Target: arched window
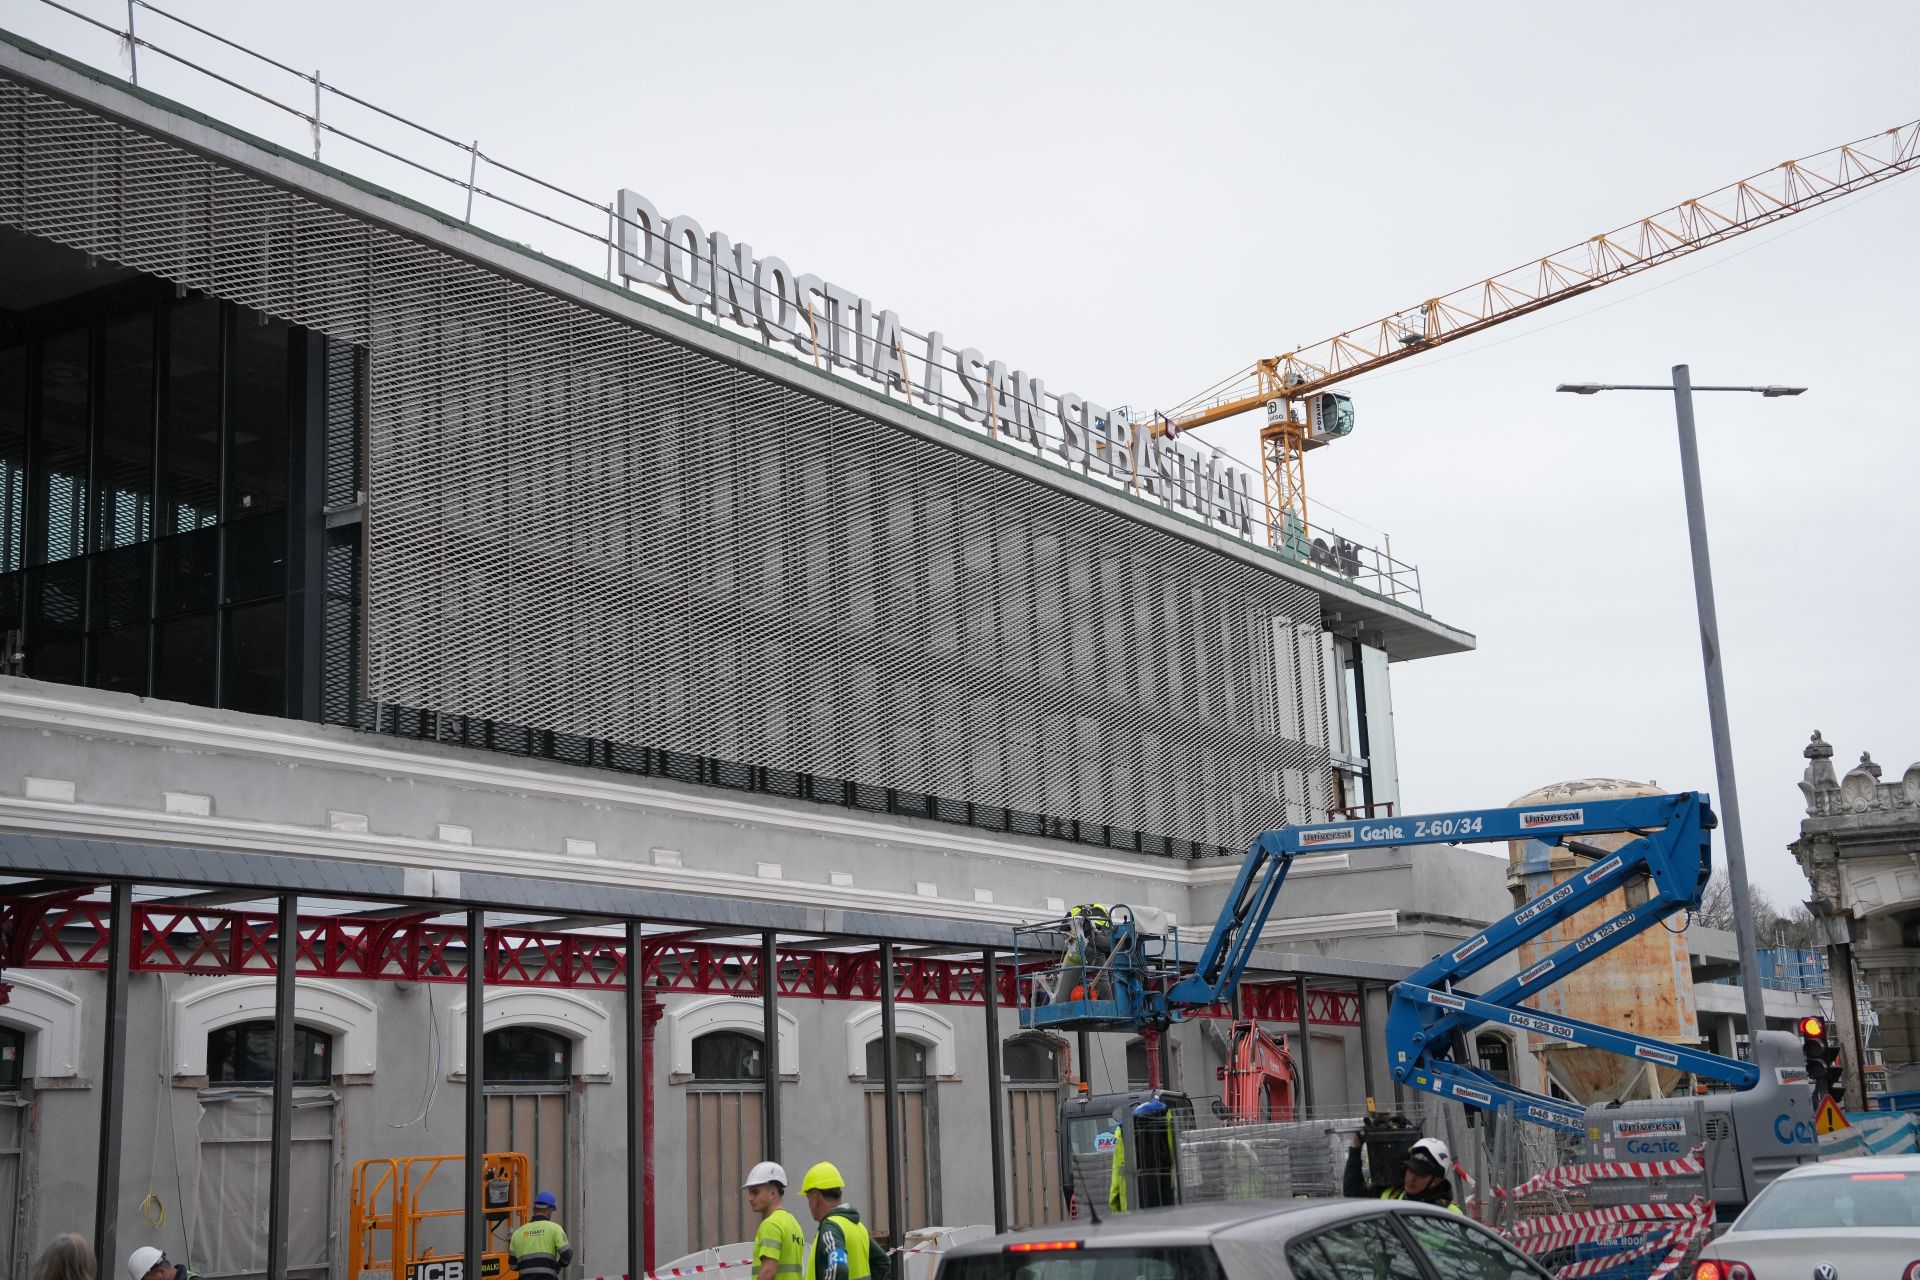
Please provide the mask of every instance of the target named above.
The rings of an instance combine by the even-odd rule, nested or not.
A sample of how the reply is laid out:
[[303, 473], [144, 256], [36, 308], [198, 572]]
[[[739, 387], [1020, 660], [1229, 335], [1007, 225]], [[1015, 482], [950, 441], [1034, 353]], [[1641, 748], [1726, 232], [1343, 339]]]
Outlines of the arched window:
[[742, 1032], [722, 1030], [704, 1034], [695, 1039], [692, 1046], [694, 1079], [703, 1082], [758, 1082], [764, 1079], [764, 1058], [761, 1039]]
[[[929, 1067], [930, 1045], [897, 1033], [893, 1042], [895, 1087], [891, 1096], [885, 1091], [885, 1039], [877, 1036], [864, 1045], [864, 1089], [867, 1107], [867, 1166], [865, 1183], [873, 1207], [865, 1220], [871, 1233], [891, 1246], [898, 1245], [907, 1232], [939, 1221], [931, 1137], [937, 1130], [936, 1117], [937, 1093]], [[901, 1141], [904, 1172], [901, 1193], [904, 1221], [892, 1221], [888, 1173], [883, 1157], [889, 1100], [893, 1108]]]
[[[739, 1029], [719, 1028], [696, 1035], [689, 1046], [692, 1079], [685, 1095], [689, 1187], [708, 1187], [737, 1182], [741, 1165], [761, 1160], [765, 1145], [765, 1059], [762, 1037]], [[755, 1224], [742, 1196], [688, 1194], [687, 1203], [688, 1245], [695, 1250], [752, 1237]]]
[[571, 1078], [572, 1042], [564, 1036], [534, 1027], [512, 1026], [485, 1033], [483, 1079], [486, 1084], [566, 1084]]
[[1513, 1080], [1510, 1042], [1505, 1036], [1495, 1033], [1482, 1033], [1475, 1039], [1475, 1047], [1482, 1069], [1501, 1082], [1511, 1084]]
[[1045, 1037], [1028, 1035], [1017, 1037], [1007, 1041], [1003, 1049], [1003, 1069], [1009, 1080], [1017, 1084], [1040, 1085], [1057, 1085], [1063, 1077], [1060, 1058], [1061, 1049]]
[[[209, 1032], [207, 1044], [207, 1077], [210, 1084], [273, 1084], [275, 1064], [275, 1024], [271, 1019], [233, 1023]], [[304, 1026], [296, 1026], [294, 1040], [295, 1050], [294, 1083], [300, 1085], [327, 1085], [332, 1075], [333, 1037], [328, 1033]]]
[[25, 1055], [25, 1032], [17, 1028], [0, 1026], [0, 1091], [17, 1091], [22, 1087]]
[[[915, 1040], [896, 1036], [894, 1062], [896, 1079], [901, 1082], [924, 1082], [928, 1076], [926, 1047]], [[883, 1080], [885, 1069], [883, 1040], [876, 1038], [866, 1045], [866, 1077], [869, 1084]]]

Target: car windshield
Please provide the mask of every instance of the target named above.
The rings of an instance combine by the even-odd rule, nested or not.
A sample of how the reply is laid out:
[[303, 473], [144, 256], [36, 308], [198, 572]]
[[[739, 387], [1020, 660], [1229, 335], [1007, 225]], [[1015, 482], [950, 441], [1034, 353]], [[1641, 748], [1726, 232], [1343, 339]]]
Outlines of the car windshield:
[[1920, 1176], [1897, 1171], [1844, 1173], [1836, 1172], [1778, 1179], [1763, 1191], [1739, 1219], [1734, 1229], [1740, 1232], [1865, 1227], [1920, 1228]]
[[1016, 1252], [1017, 1244], [998, 1253], [946, 1259], [940, 1270], [940, 1280], [1224, 1280], [1212, 1248], [1205, 1245], [1050, 1249]]

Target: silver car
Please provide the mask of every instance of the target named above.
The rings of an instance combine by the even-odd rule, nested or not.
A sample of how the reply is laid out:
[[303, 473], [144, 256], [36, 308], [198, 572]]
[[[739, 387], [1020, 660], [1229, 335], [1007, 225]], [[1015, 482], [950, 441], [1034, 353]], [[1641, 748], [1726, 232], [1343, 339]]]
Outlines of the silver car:
[[1141, 1211], [1102, 1219], [1098, 1224], [1082, 1220], [1014, 1232], [963, 1245], [945, 1253], [935, 1280], [1545, 1280], [1546, 1274], [1497, 1235], [1458, 1214], [1407, 1201], [1329, 1199], [1222, 1203]]
[[1754, 1198], [1728, 1230], [1707, 1247], [1691, 1273], [1695, 1280], [1910, 1280], [1920, 1280], [1920, 1156], [1881, 1156], [1838, 1159], [1794, 1168], [1778, 1177]]

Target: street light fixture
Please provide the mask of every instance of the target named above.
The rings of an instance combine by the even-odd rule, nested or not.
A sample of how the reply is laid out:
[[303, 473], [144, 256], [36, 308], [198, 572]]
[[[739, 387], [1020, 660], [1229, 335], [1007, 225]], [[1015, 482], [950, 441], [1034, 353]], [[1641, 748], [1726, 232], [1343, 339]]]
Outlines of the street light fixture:
[[1560, 383], [1556, 391], [1589, 396], [1604, 391], [1670, 391], [1675, 397], [1682, 473], [1713, 748], [1744, 1001], [1750, 1045], [1767, 1024], [1753, 926], [1753, 917], [1738, 804], [1708, 548], [1692, 400], [1694, 390], [1754, 393], [1766, 398], [1792, 397], [1805, 393], [1805, 386], [1692, 386], [1688, 365], [1674, 366], [1671, 385], [1576, 383]]

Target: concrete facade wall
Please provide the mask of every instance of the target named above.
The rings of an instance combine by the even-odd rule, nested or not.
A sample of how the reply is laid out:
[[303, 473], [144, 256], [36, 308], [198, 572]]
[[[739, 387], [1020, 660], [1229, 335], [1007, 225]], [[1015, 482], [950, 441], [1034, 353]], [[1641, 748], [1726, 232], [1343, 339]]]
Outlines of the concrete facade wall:
[[[202, 1167], [204, 1078], [173, 1074], [183, 1002], [223, 980], [136, 972], [130, 994], [130, 1052], [119, 1194], [123, 1245], [151, 1242], [199, 1266], [208, 1266], [210, 1234], [235, 1228], [209, 1219], [209, 1196], [226, 1194], [225, 1207], [250, 1206], [265, 1214], [265, 1201], [205, 1184]], [[375, 1071], [335, 1076], [332, 1084], [335, 1163], [331, 1188], [335, 1275], [344, 1275], [350, 1179], [360, 1159], [455, 1153], [463, 1149], [462, 1107], [468, 1076], [454, 1068], [461, 987], [376, 983], [356, 988], [377, 1006], [380, 1027]], [[41, 1242], [63, 1231], [90, 1232], [95, 1207], [94, 1164], [101, 1104], [98, 1075], [105, 976], [95, 972], [34, 972], [32, 977], [72, 993], [85, 1057], [77, 1077], [32, 1079], [20, 1239]], [[833, 1160], [851, 1180], [850, 1201], [870, 1213], [875, 1190], [867, 1185], [864, 1059], [849, 1061], [848, 1024], [875, 1007], [855, 1003], [792, 1000], [780, 1005], [795, 1021], [800, 1061], [783, 1065], [783, 1157], [793, 1177], [815, 1160]], [[992, 1221], [984, 1019], [979, 1008], [902, 1005], [950, 1024], [952, 1068], [931, 1082], [934, 1221], [948, 1225]], [[576, 1157], [563, 1218], [579, 1249], [578, 1273], [589, 1277], [623, 1272], [626, 1247], [625, 1061], [616, 1060], [610, 1074], [574, 1076], [569, 1099], [569, 1148]], [[657, 1034], [654, 1066], [657, 1254], [662, 1261], [727, 1240], [688, 1238], [687, 1080], [673, 1073], [669, 1019], [695, 1000], [670, 996]], [[1311, 1056], [1317, 1112], [1362, 1111], [1357, 1031], [1315, 1028]], [[1189, 1091], [1204, 1109], [1220, 1059], [1196, 1025], [1176, 1027], [1172, 1088]], [[1094, 1036], [1088, 1075], [1094, 1092], [1125, 1089], [1127, 1036]], [[619, 999], [595, 995], [615, 1045], [624, 1035]], [[151, 1193], [165, 1206], [164, 1226], [146, 1229], [140, 1206]], [[1003, 1011], [998, 1024], [1004, 1041], [1020, 1034], [1015, 1015]], [[435, 1071], [429, 1026], [438, 1026], [442, 1069]], [[736, 1186], [746, 1166], [719, 1171]], [[302, 1204], [322, 1190], [302, 1182]], [[1269, 1025], [1275, 1035], [1292, 1034], [1290, 1026]]]
[[[997, 837], [930, 823], [724, 793], [332, 729], [0, 677], [0, 830], [237, 848], [672, 887], [710, 895], [790, 898], [1012, 924], [1081, 901], [1148, 902], [1184, 921], [1211, 917], [1226, 890], [1183, 863]], [[351, 1164], [364, 1158], [461, 1150], [460, 986], [384, 983], [335, 983], [371, 1009], [371, 1060], [336, 1033], [334, 1223], [343, 1234]], [[193, 1051], [181, 1029], [197, 999], [233, 979], [134, 974], [120, 1201], [124, 1241], [142, 1238], [141, 1202], [151, 1190], [168, 1206], [158, 1242], [189, 1257], [186, 1227], [197, 1219], [201, 1080], [175, 1070]], [[0, 1007], [0, 1022], [15, 1022], [25, 1007], [57, 1009], [70, 1029], [29, 1036], [31, 1123], [23, 1242], [91, 1226], [103, 974], [25, 969], [19, 1006]], [[625, 1270], [625, 1101], [620, 996], [559, 993], [594, 1008], [566, 1014], [614, 1051], [576, 1050], [571, 1123], [578, 1162], [573, 1211], [585, 1276]], [[783, 1091], [784, 1154], [790, 1167], [830, 1158], [856, 1179], [866, 1167], [864, 1060], [848, 1044], [848, 1024], [868, 1009], [855, 1003], [783, 1000], [800, 1044]], [[983, 1010], [964, 1006], [919, 1006], [949, 1026], [951, 1069], [934, 1082], [936, 1215], [949, 1224], [991, 1220]], [[686, 1083], [673, 1078], [672, 1015], [690, 999], [671, 995], [656, 1034], [657, 1255], [664, 1261], [697, 1242], [687, 1240]], [[1413, 873], [1385, 851], [1366, 853], [1380, 868], [1302, 876], [1280, 911], [1324, 915], [1387, 895], [1422, 893]], [[1316, 1110], [1359, 1109], [1366, 1094], [1356, 1030], [1316, 1027], [1310, 1053]], [[1171, 1087], [1213, 1096], [1218, 1057], [1196, 1024], [1175, 1028]], [[1087, 1072], [1096, 1091], [1125, 1088], [1126, 1035], [1096, 1036]], [[1348, 953], [1378, 960], [1385, 942], [1424, 959], [1431, 937], [1347, 937]], [[1377, 1045], [1386, 1001], [1370, 1002], [1371, 1033]], [[494, 988], [488, 1000], [525, 1001], [526, 988]], [[1383, 1063], [1375, 1061], [1374, 1093], [1391, 1098]], [[1504, 906], [1496, 874], [1484, 909]], [[1000, 1015], [1002, 1037], [1018, 1031], [1014, 1012]], [[334, 1260], [344, 1267], [345, 1234], [337, 1235]]]

